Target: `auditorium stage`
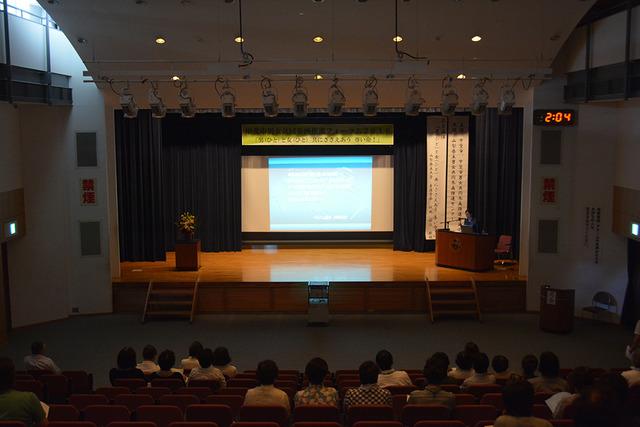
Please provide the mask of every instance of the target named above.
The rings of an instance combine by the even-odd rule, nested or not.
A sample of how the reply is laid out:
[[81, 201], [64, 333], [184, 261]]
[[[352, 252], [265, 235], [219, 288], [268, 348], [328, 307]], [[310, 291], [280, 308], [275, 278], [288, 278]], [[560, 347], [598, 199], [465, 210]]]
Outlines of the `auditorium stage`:
[[526, 277], [518, 275], [518, 265], [479, 273], [435, 266], [434, 252], [423, 253], [394, 251], [390, 245], [336, 246], [297, 246], [260, 245], [246, 247], [240, 252], [201, 253], [201, 269], [196, 272], [175, 271], [175, 253], [167, 252], [167, 260], [160, 262], [121, 262], [121, 277], [113, 279], [113, 303], [115, 312], [142, 312], [149, 281], [178, 283], [199, 281], [197, 313], [226, 313], [259, 312], [302, 313], [307, 309], [307, 282], [314, 280], [330, 280], [330, 311], [337, 313], [354, 313], [381, 312], [404, 313], [426, 312], [425, 280], [447, 283], [474, 279], [478, 287], [481, 309], [486, 312], [519, 312], [525, 310], [526, 290]]

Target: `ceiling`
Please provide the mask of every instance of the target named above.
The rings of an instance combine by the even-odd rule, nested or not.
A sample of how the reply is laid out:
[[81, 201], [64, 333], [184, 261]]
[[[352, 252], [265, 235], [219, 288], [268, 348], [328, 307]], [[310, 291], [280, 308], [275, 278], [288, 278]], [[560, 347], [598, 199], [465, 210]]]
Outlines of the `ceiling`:
[[[146, 77], [162, 80], [174, 75], [183, 75], [193, 79], [212, 79], [219, 75], [232, 77], [269, 75], [279, 77], [320, 73], [330, 75], [361, 77], [369, 75], [417, 76], [436, 79], [461, 72], [474, 77], [510, 78], [549, 75], [552, 61], [573, 29], [596, 0], [398, 0], [398, 32], [404, 39], [398, 47], [415, 56], [424, 56], [430, 60], [397, 59], [392, 39], [395, 33], [395, 0], [242, 0], [245, 49], [255, 57], [252, 65], [243, 68], [239, 45], [233, 41], [239, 33], [239, 0], [56, 0], [38, 0], [72, 42], [94, 78], [106, 77], [125, 80]], [[159, 34], [167, 39], [166, 45], [157, 45], [154, 41]], [[478, 33], [483, 39], [476, 44], [469, 39]], [[319, 35], [324, 38], [324, 43], [313, 43], [312, 38]]]

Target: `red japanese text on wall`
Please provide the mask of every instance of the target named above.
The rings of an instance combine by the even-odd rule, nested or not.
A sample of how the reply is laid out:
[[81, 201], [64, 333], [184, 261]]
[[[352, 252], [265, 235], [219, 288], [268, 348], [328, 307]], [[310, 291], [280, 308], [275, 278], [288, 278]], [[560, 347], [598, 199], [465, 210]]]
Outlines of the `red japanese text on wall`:
[[81, 181], [81, 205], [86, 206], [97, 205], [96, 178], [82, 178]]
[[558, 187], [557, 178], [553, 177], [546, 177], [542, 179], [543, 188], [542, 189], [542, 204], [553, 204], [557, 203]]

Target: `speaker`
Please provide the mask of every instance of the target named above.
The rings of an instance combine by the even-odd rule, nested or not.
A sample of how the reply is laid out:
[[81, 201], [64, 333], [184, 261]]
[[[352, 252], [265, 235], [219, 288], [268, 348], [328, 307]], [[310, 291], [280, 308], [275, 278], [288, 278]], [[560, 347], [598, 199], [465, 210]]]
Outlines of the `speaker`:
[[84, 133], [76, 133], [76, 143], [77, 165], [79, 167], [97, 167], [97, 151], [96, 144], [97, 136], [95, 132]]

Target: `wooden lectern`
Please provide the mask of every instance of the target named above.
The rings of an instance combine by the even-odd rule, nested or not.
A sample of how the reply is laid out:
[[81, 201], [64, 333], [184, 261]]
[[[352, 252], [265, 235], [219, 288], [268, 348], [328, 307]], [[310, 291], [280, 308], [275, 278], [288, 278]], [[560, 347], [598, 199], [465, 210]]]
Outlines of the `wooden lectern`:
[[547, 332], [562, 333], [568, 333], [573, 330], [575, 289], [558, 289], [547, 287], [541, 287], [540, 318], [540, 329]]
[[177, 242], [176, 241], [175, 248], [176, 270], [185, 271], [198, 271], [200, 266], [199, 260], [200, 254], [200, 240], [191, 241]]
[[485, 271], [493, 268], [494, 254], [494, 250], [496, 246], [496, 237], [483, 234], [475, 234], [455, 232], [445, 229], [441, 229], [436, 231], [436, 264], [440, 266], [456, 268], [473, 271]]

